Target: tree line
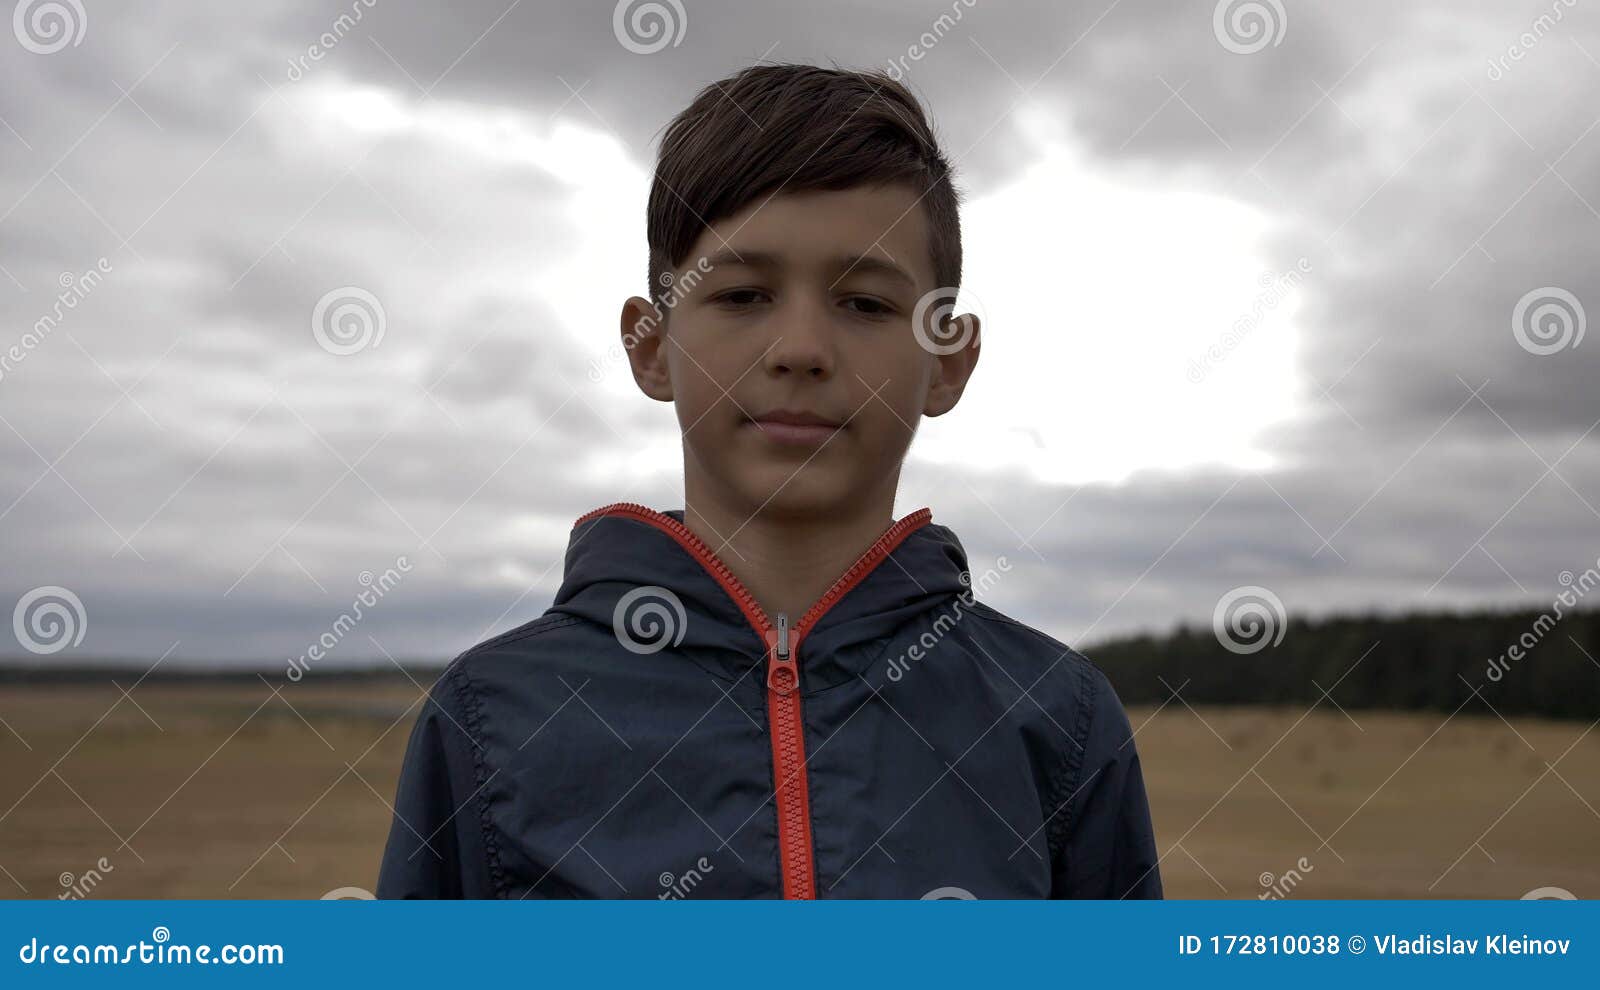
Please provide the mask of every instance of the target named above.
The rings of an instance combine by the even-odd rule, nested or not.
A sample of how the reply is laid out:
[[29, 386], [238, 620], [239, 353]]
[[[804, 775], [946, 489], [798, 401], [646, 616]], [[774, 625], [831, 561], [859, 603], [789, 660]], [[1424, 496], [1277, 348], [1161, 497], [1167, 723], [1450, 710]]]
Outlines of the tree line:
[[1272, 628], [1263, 638], [1238, 647], [1256, 652], [1234, 652], [1212, 628], [1180, 625], [1170, 633], [1127, 636], [1097, 643], [1082, 650], [1108, 675], [1124, 704], [1158, 704], [1172, 698], [1175, 689], [1190, 704], [1312, 704], [1327, 695], [1344, 708], [1450, 711], [1480, 711], [1592, 720], [1600, 717], [1600, 610], [1570, 612], [1560, 618], [1538, 609], [1522, 611], [1339, 616], [1320, 619], [1291, 618], [1283, 624], [1281, 639]]

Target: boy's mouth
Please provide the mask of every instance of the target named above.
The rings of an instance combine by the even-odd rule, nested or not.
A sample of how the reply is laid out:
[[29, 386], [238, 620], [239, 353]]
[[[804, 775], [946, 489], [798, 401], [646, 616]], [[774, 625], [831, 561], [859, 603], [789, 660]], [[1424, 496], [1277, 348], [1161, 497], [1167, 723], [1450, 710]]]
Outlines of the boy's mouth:
[[814, 412], [799, 410], [780, 409], [747, 417], [742, 425], [755, 428], [771, 441], [778, 443], [792, 445], [817, 446], [825, 442], [843, 427], [843, 422]]

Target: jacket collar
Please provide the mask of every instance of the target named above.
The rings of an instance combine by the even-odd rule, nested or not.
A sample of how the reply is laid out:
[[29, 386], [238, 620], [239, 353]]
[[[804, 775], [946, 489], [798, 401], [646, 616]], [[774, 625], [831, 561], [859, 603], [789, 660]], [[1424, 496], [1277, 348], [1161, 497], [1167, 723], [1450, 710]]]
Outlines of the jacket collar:
[[[552, 610], [582, 617], [613, 630], [621, 647], [643, 656], [671, 648], [683, 652], [720, 676], [738, 678], [765, 659], [775, 618], [767, 616], [714, 552], [683, 524], [683, 510], [658, 511], [635, 503], [615, 503], [587, 513], [574, 523], [566, 553], [564, 577]], [[923, 508], [896, 521], [804, 616], [787, 617], [799, 645], [802, 692], [807, 694], [858, 676], [877, 658], [896, 627], [968, 588], [966, 554], [952, 530], [931, 522], [931, 510]]]

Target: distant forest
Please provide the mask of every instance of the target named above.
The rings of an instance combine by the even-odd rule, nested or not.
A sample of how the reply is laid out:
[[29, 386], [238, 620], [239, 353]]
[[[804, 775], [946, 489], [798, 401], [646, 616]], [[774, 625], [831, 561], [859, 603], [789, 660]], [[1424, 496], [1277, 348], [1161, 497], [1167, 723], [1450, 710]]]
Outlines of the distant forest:
[[[1318, 685], [1344, 708], [1453, 711], [1469, 698], [1463, 712], [1539, 715], [1592, 721], [1600, 717], [1600, 610], [1569, 611], [1559, 620], [1548, 610], [1332, 617], [1320, 620], [1290, 619], [1275, 646], [1268, 640], [1258, 652], [1242, 655], [1228, 650], [1210, 627], [1180, 626], [1170, 634], [1131, 636], [1088, 645], [1081, 649], [1108, 675], [1124, 704], [1158, 704], [1171, 698], [1175, 688], [1189, 704], [1326, 704]], [[1470, 695], [1478, 687], [1483, 700]]]

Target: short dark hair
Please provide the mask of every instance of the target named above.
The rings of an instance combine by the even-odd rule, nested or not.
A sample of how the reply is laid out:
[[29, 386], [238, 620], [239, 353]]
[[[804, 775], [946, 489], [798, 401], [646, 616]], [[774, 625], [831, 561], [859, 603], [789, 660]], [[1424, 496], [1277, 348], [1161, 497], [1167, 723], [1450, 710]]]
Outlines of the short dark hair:
[[779, 192], [838, 190], [857, 186], [901, 182], [918, 194], [928, 221], [931, 260], [937, 287], [959, 288], [962, 260], [958, 193], [951, 168], [916, 97], [901, 83], [880, 71], [855, 71], [800, 64], [757, 64], [706, 87], [669, 124], [661, 142], [646, 213], [651, 299], [659, 299], [666, 289], [661, 278], [682, 264], [705, 227], [740, 212], [752, 201]]

